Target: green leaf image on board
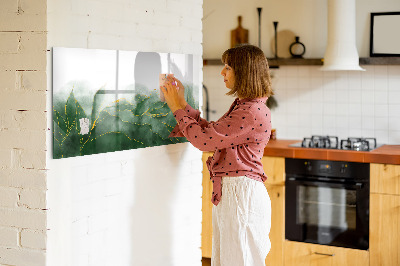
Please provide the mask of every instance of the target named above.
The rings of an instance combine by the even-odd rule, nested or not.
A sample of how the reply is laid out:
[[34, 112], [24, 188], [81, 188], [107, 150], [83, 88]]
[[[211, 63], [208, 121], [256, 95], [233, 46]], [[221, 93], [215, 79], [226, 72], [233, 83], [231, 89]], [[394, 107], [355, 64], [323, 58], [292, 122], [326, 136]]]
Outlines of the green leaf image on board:
[[166, 103], [160, 101], [158, 79], [160, 73], [172, 73], [184, 84], [186, 101], [194, 108], [198, 108], [199, 82], [198, 74], [199, 62], [193, 55], [150, 53], [144, 53], [129, 51], [96, 50], [88, 49], [61, 48], [53, 48], [53, 159], [63, 158], [164, 145], [186, 142], [185, 138], [170, 138], [169, 134], [176, 125], [176, 121]]

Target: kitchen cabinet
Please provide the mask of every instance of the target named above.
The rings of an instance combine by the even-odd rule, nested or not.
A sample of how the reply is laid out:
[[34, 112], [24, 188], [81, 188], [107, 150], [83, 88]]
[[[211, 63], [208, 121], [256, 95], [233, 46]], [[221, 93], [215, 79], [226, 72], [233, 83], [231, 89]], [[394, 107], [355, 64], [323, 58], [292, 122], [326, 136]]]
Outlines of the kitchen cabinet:
[[212, 207], [213, 205], [211, 201], [212, 191], [212, 183], [210, 180], [210, 175], [206, 163], [208, 157], [214, 154], [210, 152], [204, 152], [202, 156], [203, 166], [203, 179], [202, 184], [203, 188], [202, 197], [202, 233], [201, 237], [202, 247], [202, 257], [211, 258], [212, 252]]
[[271, 243], [271, 249], [266, 258], [266, 266], [279, 265], [283, 265], [283, 258], [285, 227], [285, 186], [284, 188], [285, 180], [285, 158], [281, 157], [274, 157], [264, 156], [262, 159], [263, 168], [268, 178], [264, 183], [267, 189], [271, 202], [271, 228], [269, 236]]
[[400, 165], [384, 164], [380, 164], [370, 163], [370, 189], [371, 193], [389, 194], [394, 195], [400, 195]]
[[284, 251], [285, 253], [284, 266], [314, 266], [318, 265], [329, 266], [345, 265], [358, 266], [364, 266], [369, 265], [369, 255], [368, 251], [353, 249], [338, 247], [321, 245], [290, 241], [286, 240], [284, 244]]
[[[269, 177], [265, 183], [266, 187], [271, 200], [272, 210], [272, 216], [270, 238], [272, 246], [270, 251], [266, 259], [266, 265], [283, 265], [283, 261], [284, 225], [284, 182], [285, 178], [284, 173], [284, 157], [263, 157], [262, 161], [265, 173]], [[212, 189], [212, 184], [210, 181], [210, 176], [206, 164], [207, 158], [214, 153], [208, 152], [204, 152], [202, 157], [203, 163], [203, 179], [202, 208], [203, 217], [202, 218], [202, 257], [210, 258], [212, 254], [212, 205], [211, 201]]]
[[370, 266], [381, 265], [400, 265], [400, 184], [400, 165], [378, 164], [371, 164], [370, 167], [371, 172], [370, 176], [371, 182], [370, 207]]

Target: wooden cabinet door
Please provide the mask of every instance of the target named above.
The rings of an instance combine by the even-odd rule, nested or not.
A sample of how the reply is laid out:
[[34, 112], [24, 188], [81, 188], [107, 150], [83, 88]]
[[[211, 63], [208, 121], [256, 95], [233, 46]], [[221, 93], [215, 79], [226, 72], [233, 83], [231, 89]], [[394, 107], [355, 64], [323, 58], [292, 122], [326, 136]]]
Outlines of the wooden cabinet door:
[[262, 162], [264, 171], [267, 176], [266, 184], [277, 185], [284, 185], [285, 183], [285, 158], [281, 157], [276, 157], [264, 156], [261, 161]]
[[285, 240], [285, 257], [284, 265], [287, 266], [369, 266], [369, 255], [368, 251], [345, 248], [321, 245], [312, 244]]
[[370, 189], [371, 193], [379, 193], [396, 195], [400, 195], [400, 165], [380, 164], [374, 164], [370, 163]]
[[268, 254], [266, 258], [266, 266], [272, 266], [283, 265], [283, 253], [284, 247], [285, 225], [284, 221], [285, 215], [285, 193], [285, 186], [277, 186], [265, 184], [271, 201], [271, 228], [269, 236], [271, 243], [271, 249]]
[[370, 197], [370, 256], [371, 266], [378, 266], [382, 265], [387, 266], [396, 266], [400, 265], [400, 196], [394, 195], [390, 195], [376, 194], [372, 193]]
[[212, 191], [212, 184], [210, 181], [210, 175], [206, 163], [208, 157], [214, 154], [210, 152], [205, 152], [202, 157], [203, 165], [203, 179], [202, 184], [203, 188], [202, 197], [202, 233], [201, 237], [202, 247], [202, 257], [211, 258], [212, 250], [212, 207], [213, 205], [211, 201]]

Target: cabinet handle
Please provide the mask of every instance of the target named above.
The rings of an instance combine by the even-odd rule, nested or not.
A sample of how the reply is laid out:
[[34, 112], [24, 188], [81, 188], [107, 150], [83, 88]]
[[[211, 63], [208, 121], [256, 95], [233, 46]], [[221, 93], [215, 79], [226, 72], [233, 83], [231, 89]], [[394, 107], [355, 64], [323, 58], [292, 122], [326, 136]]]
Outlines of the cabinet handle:
[[314, 252], [314, 254], [319, 255], [331, 256], [335, 256], [335, 254], [330, 254], [324, 253]]

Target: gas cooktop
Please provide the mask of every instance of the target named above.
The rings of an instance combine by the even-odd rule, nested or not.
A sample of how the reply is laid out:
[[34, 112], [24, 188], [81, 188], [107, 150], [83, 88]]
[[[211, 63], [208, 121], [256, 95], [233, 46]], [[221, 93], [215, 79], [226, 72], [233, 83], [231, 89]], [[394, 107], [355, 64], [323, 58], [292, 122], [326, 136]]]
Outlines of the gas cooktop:
[[376, 138], [348, 137], [350, 138], [339, 140], [338, 136], [322, 136], [314, 135], [310, 137], [305, 137], [302, 142], [295, 143], [288, 146], [294, 147], [311, 148], [338, 149], [343, 150], [368, 151], [370, 151], [382, 145], [377, 145]]

